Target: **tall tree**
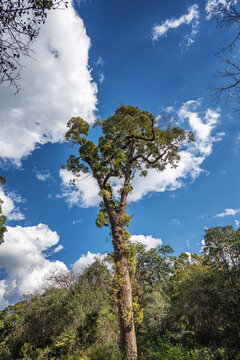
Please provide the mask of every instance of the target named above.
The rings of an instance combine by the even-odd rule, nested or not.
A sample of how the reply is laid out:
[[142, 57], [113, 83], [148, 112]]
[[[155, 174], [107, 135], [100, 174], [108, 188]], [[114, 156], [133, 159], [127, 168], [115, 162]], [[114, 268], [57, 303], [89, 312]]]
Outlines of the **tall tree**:
[[[166, 126], [162, 129], [158, 125], [155, 116], [148, 112], [132, 106], [122, 106], [116, 110], [115, 114], [102, 121], [95, 123], [101, 127], [102, 134], [97, 144], [87, 139], [90, 127], [88, 123], [79, 117], [72, 118], [68, 123], [68, 129], [65, 138], [79, 147], [79, 155], [70, 155], [65, 167], [75, 175], [79, 175], [83, 172], [90, 172], [97, 182], [103, 200], [100, 204], [100, 210], [96, 221], [97, 227], [110, 226], [114, 251], [115, 275], [120, 327], [120, 345], [127, 359], [137, 359], [137, 348], [134, 321], [134, 305], [132, 296], [131, 275], [134, 271], [133, 267], [134, 261], [134, 252], [129, 240], [130, 235], [126, 230], [131, 218], [127, 214], [127, 198], [132, 189], [132, 181], [137, 172], [146, 177], [149, 169], [154, 169], [162, 171], [169, 165], [176, 167], [179, 160], [179, 146], [193, 140], [193, 134], [177, 127]], [[119, 196], [115, 196], [113, 192], [112, 179], [119, 179], [120, 185]]]
[[217, 278], [215, 275], [215, 283], [218, 285], [220, 297], [219, 304], [221, 317], [223, 318], [224, 322], [223, 330], [224, 328], [225, 336], [231, 345], [239, 347], [240, 341], [240, 310], [239, 306], [240, 300], [240, 229], [234, 230], [233, 226], [225, 226], [223, 227], [219, 226], [217, 227], [207, 229], [204, 239], [205, 244], [203, 250], [203, 255], [207, 264], [211, 265], [213, 268], [217, 269]]
[[235, 269], [239, 269], [240, 263], [240, 227], [236, 232], [232, 226], [225, 226], [223, 227], [220, 226], [216, 227], [207, 229], [204, 238], [204, 242], [203, 255], [208, 262], [212, 263], [216, 266], [225, 270]]
[[1, 0], [0, 3], [0, 84], [5, 82], [14, 87], [17, 92], [19, 89], [19, 85], [18, 81], [20, 77], [21, 65], [21, 57], [31, 55], [31, 43], [37, 38], [40, 29], [40, 25], [44, 23], [46, 19], [48, 11], [67, 6], [67, 1], [63, 0]]

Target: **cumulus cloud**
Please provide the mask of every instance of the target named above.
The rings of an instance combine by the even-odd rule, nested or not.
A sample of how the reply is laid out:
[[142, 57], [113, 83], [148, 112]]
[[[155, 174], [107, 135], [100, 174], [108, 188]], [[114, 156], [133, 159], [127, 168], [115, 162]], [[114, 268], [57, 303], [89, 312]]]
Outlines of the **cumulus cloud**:
[[159, 172], [155, 170], [150, 169], [147, 177], [143, 178], [138, 175], [137, 174], [132, 183], [133, 191], [129, 197], [129, 201], [136, 201], [141, 199], [145, 195], [150, 192], [163, 192], [167, 190], [175, 190], [184, 186], [184, 181], [188, 178], [195, 180], [204, 170], [200, 167], [204, 161], [212, 152], [213, 143], [220, 140], [224, 134], [222, 133], [211, 135], [219, 120], [220, 112], [209, 109], [203, 112], [199, 111], [200, 105], [201, 105], [200, 101], [189, 101], [184, 103], [177, 113], [178, 118], [183, 126], [185, 124], [195, 133], [196, 141], [192, 143], [185, 149], [179, 152], [181, 158], [176, 169], [167, 166], [163, 172]]
[[192, 100], [185, 103], [180, 109], [178, 113], [180, 119], [183, 120], [188, 119], [189, 124], [192, 130], [196, 136], [197, 141], [197, 145], [198, 151], [202, 153], [203, 155], [207, 156], [211, 154], [212, 150], [213, 141], [220, 140], [224, 133], [217, 133], [214, 139], [211, 135], [213, 130], [219, 121], [220, 113], [211, 109], [207, 109], [202, 118], [196, 110], [200, 106], [201, 102], [199, 101], [194, 101]]
[[24, 227], [19, 226], [13, 227], [8, 226], [7, 231], [4, 236], [4, 242], [1, 246], [0, 259], [1, 268], [4, 269], [7, 275], [5, 279], [0, 281], [0, 306], [3, 307], [18, 300], [25, 294], [32, 293], [41, 289], [48, 275], [53, 273], [67, 271], [67, 268], [63, 262], [57, 261], [50, 261], [44, 252], [59, 242], [59, 235], [54, 231], [50, 230], [48, 226], [43, 224], [36, 225], [38, 226]]
[[106, 255], [107, 254], [93, 253], [92, 253], [89, 251], [88, 250], [87, 255], [83, 255], [74, 263], [72, 267], [73, 271], [77, 272], [78, 273], [82, 273], [86, 267], [87, 267], [93, 263], [96, 259], [100, 260], [100, 261], [105, 259]]
[[[74, 204], [81, 207], [89, 207], [97, 205], [101, 199], [98, 195], [99, 191], [98, 185], [96, 181], [91, 174], [87, 174], [83, 173], [78, 177], [74, 176], [72, 173], [65, 169], [61, 169], [59, 173], [60, 177], [62, 181], [62, 194], [57, 197], [63, 197], [71, 208]], [[73, 180], [74, 179], [76, 184], [76, 188], [70, 185], [70, 180]]]
[[214, 216], [217, 217], [223, 217], [227, 216], [231, 215], [229, 216], [234, 216], [238, 213], [240, 212], [240, 209], [231, 209], [228, 208], [223, 211], [223, 212], [216, 215]]
[[[213, 135], [214, 130], [219, 121], [220, 115], [220, 111], [215, 111], [209, 108], [204, 111], [200, 111], [201, 101], [195, 101], [191, 100], [183, 104], [179, 110], [172, 109], [177, 117], [181, 126], [191, 129], [195, 135], [196, 141], [188, 145], [185, 149], [180, 151], [180, 160], [176, 169], [167, 166], [163, 173], [153, 169], [149, 169], [147, 177], [142, 177], [137, 173], [132, 181], [133, 191], [129, 196], [129, 201], [138, 201], [147, 194], [151, 192], [163, 192], [167, 190], [173, 191], [183, 186], [187, 178], [194, 180], [204, 171], [201, 166], [205, 159], [211, 154], [214, 142], [219, 141], [223, 137], [224, 133], [216, 133]], [[90, 175], [82, 174], [79, 179], [66, 170], [61, 170], [60, 175], [62, 182], [62, 196], [68, 202], [70, 206], [75, 205], [82, 207], [97, 206], [100, 200], [98, 185], [94, 178]], [[115, 180], [112, 184], [115, 196], [121, 185], [120, 181]], [[69, 185], [69, 181], [74, 178], [76, 179], [78, 192], [74, 190]]]
[[11, 89], [2, 85], [0, 89], [0, 122], [1, 126], [0, 141], [0, 157], [4, 160], [20, 165], [22, 159], [31, 153], [37, 146], [49, 142], [54, 143], [62, 140], [66, 129], [66, 123], [73, 116], [81, 116], [90, 123], [94, 122], [97, 99], [97, 86], [92, 80], [91, 71], [88, 65], [88, 60], [90, 44], [82, 19], [77, 16], [70, 2], [68, 10], [49, 12], [47, 22], [41, 29], [40, 34], [33, 47], [34, 51], [32, 59], [26, 57], [22, 59], [23, 69], [21, 83], [21, 91], [15, 96], [11, 93]]
[[25, 218], [24, 214], [21, 212], [18, 206], [16, 206], [16, 203], [20, 203], [25, 202], [25, 200], [21, 198], [21, 196], [15, 192], [7, 192], [5, 193], [3, 189], [0, 186], [0, 199], [4, 202], [1, 204], [2, 212], [6, 217], [7, 215], [8, 220], [12, 220], [17, 221], [24, 220]]
[[153, 238], [152, 235], [132, 235], [130, 239], [132, 241], [130, 242], [136, 243], [134, 242], [140, 243], [144, 245], [146, 245], [146, 249], [149, 250], [149, 249], [157, 247], [158, 245], [162, 245], [162, 240], [159, 238]]
[[154, 26], [152, 33], [152, 38], [153, 40], [157, 40], [166, 35], [169, 30], [172, 29], [176, 29], [180, 26], [185, 24], [186, 25], [191, 25], [192, 30], [191, 31], [185, 38], [187, 46], [191, 45], [194, 41], [194, 39], [198, 31], [199, 19], [199, 11], [198, 6], [199, 5], [195, 4], [187, 8], [187, 13], [183, 15], [176, 19], [168, 19], [160, 25], [158, 25]]

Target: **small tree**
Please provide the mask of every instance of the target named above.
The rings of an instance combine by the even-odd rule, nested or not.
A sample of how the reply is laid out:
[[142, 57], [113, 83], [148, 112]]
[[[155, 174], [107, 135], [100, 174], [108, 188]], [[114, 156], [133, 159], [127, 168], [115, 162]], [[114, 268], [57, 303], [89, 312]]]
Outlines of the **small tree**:
[[[130, 235], [125, 228], [129, 225], [130, 219], [126, 212], [128, 195], [132, 190], [131, 182], [137, 172], [146, 177], [148, 169], [164, 170], [168, 164], [175, 168], [180, 158], [178, 151], [180, 145], [193, 140], [193, 134], [177, 127], [171, 127], [159, 128], [156, 119], [151, 113], [132, 106], [121, 106], [113, 115], [102, 121], [99, 121], [95, 124], [101, 126], [102, 134], [97, 144], [87, 139], [90, 127], [88, 123], [79, 117], [72, 118], [68, 123], [69, 129], [64, 137], [79, 147], [79, 156], [70, 155], [66, 167], [75, 175], [79, 175], [83, 172], [90, 172], [97, 182], [103, 200], [100, 204], [100, 210], [96, 221], [97, 227], [110, 226], [114, 251], [115, 275], [120, 326], [120, 345], [127, 359], [137, 359], [137, 348], [134, 324], [134, 303], [132, 297], [131, 275], [134, 271], [134, 250], [129, 240]], [[121, 187], [119, 191], [119, 196], [114, 196], [111, 181], [114, 177], [121, 181]]]

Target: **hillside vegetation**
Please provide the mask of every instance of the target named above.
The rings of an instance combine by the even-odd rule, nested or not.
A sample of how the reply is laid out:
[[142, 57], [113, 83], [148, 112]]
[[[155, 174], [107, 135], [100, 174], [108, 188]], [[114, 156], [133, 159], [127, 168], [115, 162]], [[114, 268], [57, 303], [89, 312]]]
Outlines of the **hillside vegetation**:
[[[240, 281], [239, 277], [240, 243], [240, 229], [236, 231], [230, 226], [211, 228], [206, 231], [202, 255], [182, 253], [178, 258], [171, 255], [173, 251], [168, 245], [148, 250], [142, 245], [136, 243], [136, 267], [135, 280], [132, 285], [136, 304], [134, 312], [139, 352], [139, 359], [183, 360], [192, 359], [197, 360], [240, 359]], [[105, 263], [97, 260], [81, 274], [53, 274], [50, 283], [42, 293], [33, 295], [14, 305], [9, 306], [0, 313], [0, 360], [25, 359], [43, 360], [50, 359], [81, 359], [88, 360], [123, 359], [119, 349], [119, 327], [114, 280], [114, 272], [111, 267], [111, 253]]]

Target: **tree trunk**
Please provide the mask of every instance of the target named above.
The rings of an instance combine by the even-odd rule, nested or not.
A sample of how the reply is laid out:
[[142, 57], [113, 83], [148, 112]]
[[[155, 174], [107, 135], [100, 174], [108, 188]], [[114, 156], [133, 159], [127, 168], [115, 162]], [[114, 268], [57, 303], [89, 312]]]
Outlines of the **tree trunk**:
[[127, 261], [126, 244], [124, 237], [124, 225], [121, 220], [121, 216], [125, 214], [125, 206], [121, 214], [117, 213], [112, 197], [112, 195], [110, 191], [104, 187], [104, 180], [101, 174], [96, 174], [95, 177], [98, 182], [100, 190], [105, 189], [103, 197], [104, 203], [108, 214], [111, 227], [113, 247], [114, 247], [114, 259], [116, 268], [117, 288], [117, 295], [119, 315], [120, 331], [120, 343], [121, 349], [125, 356], [125, 359], [130, 360], [137, 360], [137, 347], [133, 313], [132, 294], [132, 289], [128, 265]]
[[119, 323], [120, 321], [120, 343], [121, 349], [125, 355], [127, 360], [133, 360], [137, 359], [137, 347], [135, 330], [134, 321], [132, 299], [132, 289], [128, 266], [127, 261], [127, 257], [125, 247], [125, 242], [123, 238], [123, 231], [124, 229], [120, 226], [116, 226], [112, 225], [112, 231], [114, 251], [114, 256], [116, 268], [116, 272], [118, 295]]

